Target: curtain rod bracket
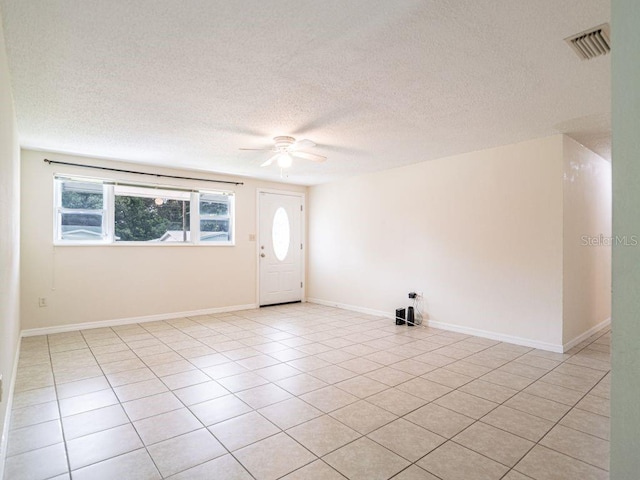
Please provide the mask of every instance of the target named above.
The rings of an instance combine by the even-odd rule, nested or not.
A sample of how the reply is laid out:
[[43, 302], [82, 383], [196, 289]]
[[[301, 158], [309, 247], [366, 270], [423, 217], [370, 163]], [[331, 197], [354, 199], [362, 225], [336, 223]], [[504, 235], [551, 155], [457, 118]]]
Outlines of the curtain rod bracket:
[[239, 182], [201, 178], [181, 176], [169, 175], [121, 169], [74, 163], [51, 160], [45, 158], [43, 162], [50, 164], [54, 164], [71, 166], [95, 169], [116, 172], [150, 176], [176, 179], [202, 181], [216, 183], [237, 185], [244, 185], [244, 182]]

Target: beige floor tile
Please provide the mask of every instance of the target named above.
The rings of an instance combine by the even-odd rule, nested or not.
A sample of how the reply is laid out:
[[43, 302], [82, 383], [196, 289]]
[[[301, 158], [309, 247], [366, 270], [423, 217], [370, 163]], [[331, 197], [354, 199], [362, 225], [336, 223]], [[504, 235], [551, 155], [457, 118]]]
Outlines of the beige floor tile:
[[118, 404], [62, 418], [65, 437], [67, 441], [83, 436], [130, 423], [129, 420], [122, 407]]
[[15, 455], [57, 444], [63, 441], [61, 425], [59, 420], [53, 420], [21, 428], [10, 430], [8, 437], [8, 443], [7, 456]]
[[197, 419], [189, 410], [183, 408], [140, 420], [133, 423], [145, 445], [150, 445], [203, 427]]
[[226, 449], [214, 437], [207, 429], [201, 429], [154, 444], [148, 448], [149, 453], [161, 474], [165, 477], [178, 473], [223, 455], [227, 453]]
[[332, 363], [322, 359], [315, 356], [309, 356], [302, 358], [298, 359], [287, 362], [287, 364], [303, 372], [309, 372], [314, 370], [332, 365]]
[[67, 399], [72, 397], [96, 392], [107, 389], [110, 389], [110, 385], [105, 377], [103, 375], [83, 380], [56, 385], [57, 394], [58, 400]]
[[[223, 364], [229, 363], [229, 359], [223, 355], [219, 353], [211, 353], [211, 354], [200, 356], [193, 358], [189, 359], [190, 363], [201, 369], [218, 365]], [[243, 360], [237, 363], [243, 367], [245, 362], [249, 362], [247, 361], [253, 360], [254, 362], [259, 361], [260, 357], [252, 357], [249, 359]], [[269, 361], [270, 359], [272, 363], [277, 361], [268, 357]], [[260, 366], [266, 366], [265, 364]], [[267, 357], [263, 355], [262, 357]]]
[[254, 374], [255, 373], [260, 376], [271, 382], [298, 375], [303, 372], [295, 368], [286, 364], [281, 363], [275, 365], [269, 366], [261, 369], [255, 370]]
[[458, 388], [474, 380], [474, 378], [454, 371], [447, 370], [446, 367], [437, 369], [422, 375], [422, 378], [444, 385], [451, 388]]
[[390, 450], [413, 463], [446, 441], [447, 439], [403, 419], [398, 419], [368, 434], [368, 437]]
[[498, 480], [508, 471], [507, 467], [473, 451], [449, 441], [432, 452], [416, 463], [420, 467], [444, 480]]
[[269, 381], [253, 372], [246, 372], [240, 374], [221, 378], [217, 381], [228, 390], [233, 393], [269, 383]]
[[393, 363], [387, 366], [393, 369], [415, 376], [423, 375], [438, 368], [437, 366], [432, 365], [410, 359], [404, 359], [404, 360]]
[[358, 358], [349, 360], [338, 365], [341, 367], [349, 370], [360, 375], [362, 375], [382, 368], [382, 365], [367, 359], [363, 358]]
[[518, 361], [513, 361], [504, 365], [495, 371], [507, 373], [530, 379], [532, 382], [540, 378], [550, 371], [548, 369], [542, 368], [517, 362]]
[[406, 414], [424, 405], [427, 401], [421, 398], [409, 394], [395, 388], [391, 388], [366, 398], [368, 402], [374, 404], [396, 415], [401, 416]]
[[421, 468], [416, 465], [411, 465], [406, 469], [401, 472], [392, 478], [392, 480], [439, 480], [439, 479], [425, 470]]
[[209, 429], [215, 436], [230, 452], [241, 448], [275, 434], [281, 431], [278, 427], [256, 412], [251, 412], [216, 424], [209, 427]]
[[253, 409], [233, 395], [227, 395], [218, 398], [197, 404], [190, 407], [192, 412], [206, 427], [228, 419], [247, 413]]
[[115, 479], [124, 480], [160, 480], [161, 476], [158, 471], [146, 450], [142, 448], [77, 470], [73, 471], [73, 480], [111, 480]]
[[184, 406], [172, 392], [165, 392], [159, 394], [153, 395], [127, 402], [122, 404], [130, 419], [134, 421], [179, 409]]
[[605, 470], [609, 470], [609, 442], [605, 440], [587, 434], [561, 425], [556, 425], [540, 442], [540, 444], [549, 448]]
[[4, 477], [8, 480], [44, 480], [68, 472], [66, 451], [63, 443], [54, 445], [12, 456], [6, 458]]
[[502, 480], [531, 480], [531, 477], [526, 476], [514, 470], [511, 470], [504, 476]]
[[446, 366], [447, 370], [453, 371], [459, 373], [476, 378], [478, 378], [490, 372], [491, 369], [483, 366], [461, 360]]
[[246, 368], [239, 364], [234, 362], [228, 362], [226, 363], [218, 364], [208, 367], [202, 369], [202, 371], [210, 377], [215, 380], [248, 372]]
[[327, 415], [312, 420], [292, 428], [287, 431], [288, 434], [316, 455], [323, 456], [330, 452], [335, 450], [360, 437], [359, 433]]
[[191, 363], [184, 359], [174, 352], [170, 352], [164, 354], [156, 355], [149, 357], [144, 357], [143, 360], [147, 365], [157, 376], [161, 377], [178, 373], [185, 372], [196, 368]]
[[505, 403], [505, 405], [515, 409], [523, 411], [554, 422], [558, 421], [571, 409], [566, 405], [522, 392], [513, 397]]
[[537, 381], [522, 391], [523, 392], [534, 395], [567, 405], [573, 406], [583, 397], [583, 393], [557, 385], [550, 384], [542, 381]]
[[272, 383], [269, 383], [264, 385], [239, 392], [236, 395], [243, 401], [253, 408], [258, 409], [284, 400], [293, 397], [285, 390]]
[[598, 415], [578, 408], [574, 408], [565, 415], [560, 422], [560, 424], [600, 438], [608, 441], [610, 438], [610, 421], [609, 417]]
[[305, 402], [296, 398], [291, 398], [281, 402], [270, 405], [259, 410], [259, 413], [283, 430], [287, 429], [322, 415], [323, 413], [319, 410]]
[[367, 434], [380, 427], [396, 419], [397, 416], [383, 409], [365, 401], [359, 401], [330, 413], [330, 415], [346, 425], [362, 434]]
[[523, 389], [535, 381], [529, 378], [499, 370], [495, 370], [481, 377], [481, 380], [517, 390]]
[[478, 419], [485, 415], [496, 407], [498, 406], [498, 404], [457, 390], [437, 399], [434, 403], [467, 416]]
[[542, 446], [536, 446], [516, 465], [515, 470], [537, 480], [566, 480], [570, 479], [583, 480], [608, 480], [609, 476], [608, 472]]
[[327, 464], [321, 460], [317, 460], [283, 477], [282, 480], [344, 480], [344, 477]]
[[534, 415], [502, 405], [483, 417], [481, 421], [501, 429], [532, 441], [537, 442], [553, 427], [554, 423], [550, 421]]
[[452, 389], [443, 385], [419, 377], [398, 385], [396, 388], [412, 395], [417, 396], [427, 401], [432, 401], [452, 391]]
[[408, 414], [404, 418], [412, 422], [444, 437], [448, 438], [452, 437], [473, 423], [474, 419], [435, 404], [431, 403], [420, 408]]
[[331, 365], [326, 367], [325, 367], [311, 371], [309, 374], [329, 384], [334, 384], [348, 379], [356, 376], [356, 373], [341, 367], [337, 365]]
[[453, 441], [503, 464], [512, 467], [534, 446], [534, 443], [512, 434], [481, 422], [477, 422], [453, 438]]
[[131, 370], [116, 373], [108, 374], [107, 379], [113, 388], [133, 383], [154, 379], [156, 376], [148, 367]]
[[459, 388], [460, 391], [474, 395], [478, 397], [498, 403], [502, 403], [518, 393], [518, 390], [487, 382], [480, 379], [477, 379]]
[[386, 385], [394, 387], [398, 385], [414, 378], [414, 375], [392, 368], [388, 367], [384, 367], [373, 371], [368, 372], [365, 376], [369, 378], [373, 379]]
[[154, 379], [129, 384], [114, 388], [115, 393], [120, 401], [121, 402], [125, 402], [151, 396], [160, 393], [168, 391], [168, 390], [164, 383], [155, 377]]
[[274, 383], [283, 388], [294, 395], [301, 395], [326, 386], [329, 385], [325, 382], [306, 373], [287, 378], [274, 382]]
[[229, 391], [224, 388], [216, 381], [211, 381], [175, 390], [173, 392], [185, 405], [189, 406], [230, 394]]
[[300, 396], [301, 399], [326, 413], [333, 411], [355, 402], [358, 401], [358, 398], [348, 393], [333, 386], [328, 386], [313, 391]]
[[60, 400], [60, 411], [63, 417], [73, 415], [108, 406], [118, 403], [118, 399], [112, 390], [108, 389]]
[[54, 401], [30, 406], [26, 407], [13, 409], [11, 413], [10, 429], [15, 429], [29, 426], [48, 421], [59, 419], [58, 403]]
[[540, 380], [544, 382], [549, 383], [578, 391], [584, 394], [588, 392], [597, 382], [597, 380], [586, 379], [569, 375], [559, 373], [552, 371], [545, 375]]
[[603, 416], [610, 417], [610, 402], [608, 399], [590, 394], [587, 394], [576, 406], [576, 408]]
[[379, 480], [388, 479], [408, 466], [409, 462], [367, 438], [361, 438], [325, 456], [324, 460], [335, 469], [351, 480]]
[[360, 398], [365, 398], [380, 392], [389, 388], [388, 386], [384, 384], [363, 376], [357, 376], [336, 384], [335, 386], [351, 394]]
[[127, 424], [81, 437], [67, 442], [67, 447], [71, 469], [75, 470], [137, 449], [143, 447], [143, 445], [135, 430], [131, 424]]
[[212, 380], [200, 370], [190, 370], [192, 371], [183, 372], [162, 377], [161, 376], [161, 381], [171, 390], [182, 388]]
[[280, 433], [236, 451], [234, 455], [251, 474], [258, 480], [275, 480], [315, 460], [315, 456], [284, 433]]
[[101, 365], [101, 368], [105, 375], [123, 372], [142, 368], [146, 368], [147, 366], [142, 360], [138, 359], [132, 359], [130, 360], [119, 361]]
[[167, 480], [211, 480], [217, 478], [227, 480], [252, 480], [253, 478], [244, 468], [232, 455], [227, 454], [199, 465], [167, 478]]
[[12, 408], [16, 409], [54, 401], [57, 399], [55, 387], [53, 386], [46, 387], [15, 393], [12, 404]]

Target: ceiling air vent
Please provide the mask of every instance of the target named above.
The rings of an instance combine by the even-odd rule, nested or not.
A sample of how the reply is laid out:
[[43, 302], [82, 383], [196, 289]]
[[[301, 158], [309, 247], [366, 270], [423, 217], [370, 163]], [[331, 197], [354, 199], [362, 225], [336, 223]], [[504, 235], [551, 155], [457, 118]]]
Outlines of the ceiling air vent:
[[611, 49], [609, 25], [605, 23], [601, 25], [565, 39], [565, 40], [582, 60], [588, 60], [609, 53]]

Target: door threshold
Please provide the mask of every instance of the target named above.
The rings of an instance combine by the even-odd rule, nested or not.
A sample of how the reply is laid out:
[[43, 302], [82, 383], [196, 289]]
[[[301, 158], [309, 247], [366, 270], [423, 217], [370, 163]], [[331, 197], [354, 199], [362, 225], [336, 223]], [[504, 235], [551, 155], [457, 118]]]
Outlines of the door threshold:
[[286, 302], [272, 304], [264, 305], [260, 305], [259, 308], [263, 308], [268, 307], [285, 305], [298, 303], [302, 303], [302, 300], [298, 300], [294, 301]]

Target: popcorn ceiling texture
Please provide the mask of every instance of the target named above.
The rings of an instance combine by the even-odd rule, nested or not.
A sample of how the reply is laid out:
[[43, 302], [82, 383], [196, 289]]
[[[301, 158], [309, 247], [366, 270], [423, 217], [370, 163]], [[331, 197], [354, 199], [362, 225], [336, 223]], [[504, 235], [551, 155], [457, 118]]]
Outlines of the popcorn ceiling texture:
[[562, 39], [587, 28], [609, 21], [609, 3], [598, 0], [539, 0], [519, 3], [511, 0], [389, 1], [214, 1], [210, 0], [64, 1], [1, 0], [21, 145], [22, 147], [279, 180], [278, 167], [259, 168], [269, 152], [241, 152], [237, 148], [269, 146], [271, 137], [284, 134], [313, 140], [319, 146], [309, 151], [330, 157], [323, 165], [297, 159], [284, 181], [303, 184], [317, 184], [349, 176], [564, 132], [607, 158], [610, 154], [610, 56], [581, 62]]

